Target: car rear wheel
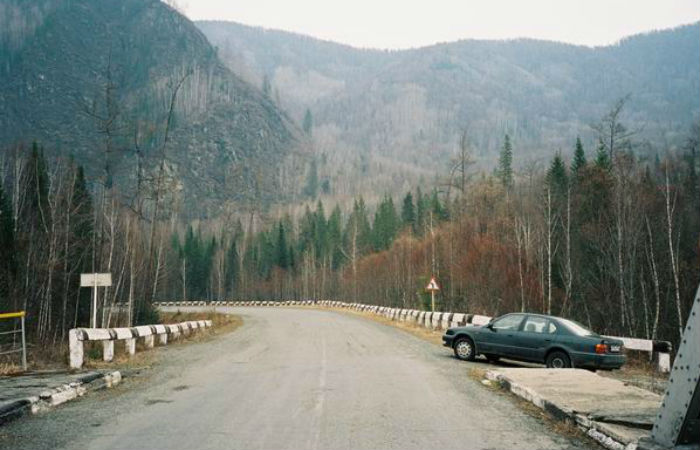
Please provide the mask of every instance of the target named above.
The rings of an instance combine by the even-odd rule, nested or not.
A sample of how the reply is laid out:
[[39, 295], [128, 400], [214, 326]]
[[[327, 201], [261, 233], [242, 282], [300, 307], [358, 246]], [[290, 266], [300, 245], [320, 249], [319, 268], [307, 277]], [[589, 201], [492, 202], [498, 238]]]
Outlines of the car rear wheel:
[[546, 360], [546, 364], [548, 368], [553, 368], [557, 369], [564, 368], [571, 368], [571, 361], [569, 357], [566, 353], [559, 351], [554, 351], [548, 355]]
[[475, 349], [474, 344], [471, 338], [467, 337], [463, 337], [456, 340], [453, 347], [455, 356], [460, 360], [471, 361], [475, 360]]

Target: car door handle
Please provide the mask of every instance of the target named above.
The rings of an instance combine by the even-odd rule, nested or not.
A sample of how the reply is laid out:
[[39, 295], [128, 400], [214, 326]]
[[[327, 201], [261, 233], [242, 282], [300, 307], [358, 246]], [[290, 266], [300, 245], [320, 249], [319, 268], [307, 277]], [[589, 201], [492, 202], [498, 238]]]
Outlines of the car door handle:
[[544, 339], [545, 342], [550, 342], [553, 340], [549, 339]]

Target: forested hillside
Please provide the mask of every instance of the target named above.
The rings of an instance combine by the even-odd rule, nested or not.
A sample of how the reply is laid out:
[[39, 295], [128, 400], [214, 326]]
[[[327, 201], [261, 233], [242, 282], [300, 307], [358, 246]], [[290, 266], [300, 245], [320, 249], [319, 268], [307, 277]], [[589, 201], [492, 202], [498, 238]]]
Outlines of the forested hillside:
[[134, 198], [137, 189], [144, 190], [162, 164], [181, 212], [193, 217], [220, 212], [231, 200], [240, 205], [255, 202], [261, 205], [284, 199], [281, 193], [291, 189], [290, 182], [281, 175], [291, 153], [299, 150], [300, 136], [292, 122], [259, 90], [234, 75], [221, 63], [209, 42], [189, 20], [158, 0], [78, 0], [74, 1], [42, 0], [35, 2], [3, 0], [0, 13], [0, 149], [39, 142], [49, 156], [72, 157], [84, 164], [89, 183], [114, 184], [123, 195]]
[[652, 155], [663, 151], [662, 146], [681, 146], [687, 130], [700, 113], [700, 45], [698, 24], [629, 37], [612, 46], [593, 48], [525, 39], [502, 41], [467, 40], [402, 51], [364, 50], [284, 32], [251, 27], [229, 22], [196, 22], [231, 68], [254, 83], [269, 85], [272, 96], [301, 123], [307, 109], [313, 118], [316, 152], [329, 163], [319, 165], [321, 175], [330, 178], [332, 191], [341, 195], [357, 190], [400, 191], [420, 178], [429, 183], [436, 172], [443, 172], [464, 128], [468, 130], [478, 164], [483, 168], [493, 168], [503, 134], [509, 133], [520, 156], [517, 169], [534, 161], [545, 163], [557, 149], [570, 154], [570, 142], [580, 135], [585, 145], [595, 146], [596, 133], [590, 127], [620, 98], [630, 95], [625, 118], [632, 129], [638, 130], [639, 154]]

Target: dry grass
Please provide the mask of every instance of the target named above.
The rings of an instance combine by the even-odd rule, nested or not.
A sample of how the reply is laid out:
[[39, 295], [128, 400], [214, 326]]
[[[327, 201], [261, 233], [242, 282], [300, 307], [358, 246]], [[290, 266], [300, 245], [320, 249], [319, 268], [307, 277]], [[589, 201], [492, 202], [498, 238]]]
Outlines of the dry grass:
[[[113, 361], [108, 363], [102, 361], [102, 342], [85, 342], [86, 368], [96, 369], [120, 367], [121, 368], [136, 368], [147, 367], [153, 364], [156, 352], [146, 349], [142, 339], [137, 339], [136, 355], [130, 356], [126, 353], [125, 344], [121, 341], [115, 341], [115, 356]], [[213, 321], [213, 327], [198, 331], [183, 339], [168, 342], [168, 345], [181, 345], [188, 342], [201, 342], [221, 334], [232, 332], [243, 323], [239, 316], [211, 312], [191, 313], [175, 312], [177, 313], [160, 313], [161, 323], [170, 324], [193, 320], [209, 320]], [[28, 358], [28, 371], [66, 370], [69, 350], [66, 342], [61, 344], [37, 346], [32, 344], [28, 344], [27, 352]], [[24, 373], [21, 363], [21, 354], [14, 354], [0, 358], [0, 376], [10, 376]], [[156, 337], [156, 349], [158, 345], [158, 338]]]
[[[212, 320], [213, 327], [199, 330], [185, 337], [181, 336], [176, 340], [168, 342], [168, 346], [186, 345], [188, 343], [205, 342], [219, 335], [232, 332], [242, 325], [243, 321], [239, 316], [212, 312], [183, 312], [179, 311], [174, 313], [160, 313], [161, 323], [170, 324], [196, 320]], [[136, 369], [148, 368], [158, 361], [158, 340], [156, 336], [155, 341], [156, 345], [155, 349], [146, 349], [142, 339], [137, 339], [136, 355], [128, 355], [125, 349], [125, 345], [119, 341], [115, 342], [115, 354], [112, 362], [102, 362], [102, 344], [98, 342], [87, 343], [85, 351], [86, 355], [85, 367], [99, 369], [107, 368]]]
[[442, 331], [427, 329], [418, 325], [414, 322], [404, 322], [391, 320], [381, 315], [372, 313], [343, 308], [327, 308], [336, 311], [358, 316], [401, 329], [415, 336], [432, 343], [442, 345]]

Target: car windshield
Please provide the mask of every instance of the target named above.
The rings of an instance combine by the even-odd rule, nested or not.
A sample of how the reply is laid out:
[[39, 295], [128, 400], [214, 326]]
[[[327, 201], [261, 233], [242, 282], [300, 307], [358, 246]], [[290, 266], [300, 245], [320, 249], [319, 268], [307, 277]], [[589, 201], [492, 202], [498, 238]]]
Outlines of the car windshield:
[[560, 322], [565, 325], [567, 329], [568, 329], [573, 333], [579, 336], [596, 336], [598, 334], [588, 329], [581, 324], [577, 322], [571, 320], [565, 319], [559, 319]]

